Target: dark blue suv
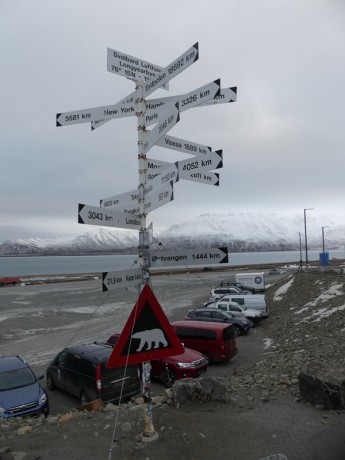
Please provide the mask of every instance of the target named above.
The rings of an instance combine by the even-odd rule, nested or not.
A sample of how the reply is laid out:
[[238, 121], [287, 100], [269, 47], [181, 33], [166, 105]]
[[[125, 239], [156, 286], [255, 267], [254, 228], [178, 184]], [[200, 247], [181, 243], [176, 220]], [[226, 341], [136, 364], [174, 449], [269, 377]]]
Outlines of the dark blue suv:
[[42, 379], [44, 375], [36, 377], [29, 365], [19, 356], [0, 356], [0, 419], [6, 419], [12, 417], [19, 416], [23, 417], [30, 416], [37, 416], [43, 414], [46, 416], [49, 414], [49, 406], [48, 397], [38, 381]]

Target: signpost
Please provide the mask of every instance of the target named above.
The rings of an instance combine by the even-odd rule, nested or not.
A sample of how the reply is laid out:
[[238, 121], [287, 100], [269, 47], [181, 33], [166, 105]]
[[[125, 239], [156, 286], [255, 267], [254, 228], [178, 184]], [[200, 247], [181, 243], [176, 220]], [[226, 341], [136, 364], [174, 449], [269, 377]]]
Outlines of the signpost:
[[179, 103], [180, 111], [182, 112], [191, 108], [199, 106], [207, 101], [212, 100], [220, 94], [220, 78], [210, 83], [188, 93], [180, 96], [149, 100], [146, 104], [145, 120], [146, 126], [157, 123], [161, 113], [167, 104]]
[[104, 291], [109, 291], [120, 288], [126, 288], [134, 286], [139, 286], [142, 282], [142, 271], [139, 267], [139, 269], [133, 269], [126, 271], [122, 271], [104, 272], [102, 276], [102, 280], [103, 282], [102, 286]]
[[83, 224], [112, 227], [132, 229], [139, 230], [141, 229], [141, 216], [137, 215], [127, 214], [123, 212], [110, 210], [105, 210], [104, 208], [100, 208], [83, 204], [78, 204], [78, 223]]
[[[115, 104], [105, 106], [56, 114], [57, 127], [90, 122], [92, 130], [112, 119], [136, 116], [138, 137], [138, 185], [136, 189], [100, 200], [100, 207], [78, 204], [78, 222], [84, 224], [134, 229], [139, 231], [140, 265], [138, 269], [103, 273], [102, 287], [104, 292], [122, 288], [130, 289], [134, 286], [140, 286], [141, 293], [109, 360], [107, 366], [116, 366], [142, 362], [145, 431], [142, 436], [146, 439], [155, 439], [159, 436], [154, 430], [152, 420], [152, 403], [150, 391], [150, 360], [183, 352], [183, 348], [149, 286], [150, 278], [150, 268], [170, 266], [228, 263], [227, 248], [209, 248], [198, 250], [154, 251], [147, 250], [153, 241], [153, 227], [145, 225], [148, 213], [174, 199], [174, 184], [181, 179], [219, 186], [219, 175], [210, 171], [223, 168], [222, 150], [212, 151], [211, 147], [166, 135], [180, 120], [180, 113], [190, 108], [237, 101], [237, 87], [221, 89], [219, 79], [183, 95], [147, 100], [148, 96], [159, 88], [168, 89], [168, 83], [199, 59], [199, 43], [195, 44], [164, 68], [130, 55], [107, 48], [107, 70], [134, 81], [136, 87], [134, 91]], [[155, 145], [191, 155], [188, 159], [171, 163], [147, 158], [146, 154]], [[145, 128], [154, 125], [150, 132]]]
[[162, 115], [157, 122], [156, 126], [150, 131], [146, 135], [143, 146], [143, 154], [146, 154], [155, 144], [160, 138], [176, 125], [176, 123], [180, 121], [180, 116], [179, 103], [175, 103], [177, 104], [168, 105]]
[[[121, 75], [134, 80], [142, 80], [146, 81], [160, 73], [164, 70], [164, 68], [143, 60], [121, 52], [108, 48], [107, 49], [107, 69], [108, 71], [116, 74]], [[168, 84], [162, 86], [164, 89], [168, 90]]]
[[181, 266], [202, 265], [215, 264], [228, 263], [228, 250], [225, 246], [221, 248], [189, 249], [184, 250], [162, 251], [157, 251], [155, 250], [149, 251], [150, 263], [150, 268], [156, 268], [170, 266]]

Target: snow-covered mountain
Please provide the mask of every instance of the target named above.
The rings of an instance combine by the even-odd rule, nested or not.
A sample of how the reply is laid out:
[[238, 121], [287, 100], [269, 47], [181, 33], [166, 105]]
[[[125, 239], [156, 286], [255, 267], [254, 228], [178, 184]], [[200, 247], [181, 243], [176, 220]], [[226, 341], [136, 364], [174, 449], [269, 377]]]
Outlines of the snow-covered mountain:
[[[176, 248], [190, 248], [227, 246], [230, 252], [300, 250], [300, 238], [304, 249], [304, 223], [303, 216], [299, 215], [270, 214], [256, 213], [230, 213], [228, 214], [210, 214], [198, 216], [197, 220], [174, 225], [158, 234], [154, 232], [155, 241], [151, 248], [158, 248], [158, 242], [162, 243], [162, 247], [167, 249]], [[76, 236], [51, 239], [38, 238], [9, 240], [0, 245], [0, 256], [41, 255], [69, 255], [92, 254], [106, 254], [120, 252], [138, 251], [138, 232], [134, 230], [98, 228], [96, 230]], [[315, 217], [308, 215], [307, 229], [308, 249], [322, 249], [322, 227], [328, 225], [324, 232], [324, 238], [326, 250], [344, 248], [345, 224], [327, 216]]]

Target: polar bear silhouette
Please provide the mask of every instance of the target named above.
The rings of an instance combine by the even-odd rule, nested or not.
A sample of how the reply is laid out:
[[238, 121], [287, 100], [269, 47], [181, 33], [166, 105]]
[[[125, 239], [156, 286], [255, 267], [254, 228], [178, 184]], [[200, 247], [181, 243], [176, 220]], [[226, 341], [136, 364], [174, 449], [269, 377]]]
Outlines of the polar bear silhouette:
[[140, 344], [136, 351], [139, 352], [143, 349], [146, 344], [148, 350], [155, 348], [159, 348], [159, 344], [162, 343], [165, 348], [168, 344], [163, 333], [161, 329], [156, 328], [151, 330], [146, 330], [138, 332], [132, 335], [132, 338], [136, 339], [140, 339]]

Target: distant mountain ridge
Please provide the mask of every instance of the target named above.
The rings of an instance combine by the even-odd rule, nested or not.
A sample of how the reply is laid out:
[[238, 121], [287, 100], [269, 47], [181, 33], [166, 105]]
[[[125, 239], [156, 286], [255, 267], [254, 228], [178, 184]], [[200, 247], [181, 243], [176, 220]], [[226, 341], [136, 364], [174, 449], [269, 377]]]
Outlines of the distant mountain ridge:
[[[154, 233], [155, 240], [151, 248], [179, 249], [188, 248], [220, 247], [226, 246], [230, 252], [277, 251], [300, 250], [300, 239], [304, 250], [304, 226], [303, 217], [299, 215], [269, 214], [257, 213], [230, 213], [228, 214], [207, 214], [199, 216], [196, 220], [174, 225], [158, 234]], [[138, 252], [138, 232], [134, 230], [107, 228], [101, 228], [75, 236], [55, 238], [37, 238], [8, 240], [0, 245], [0, 256], [79, 255], [85, 255]], [[308, 216], [307, 236], [308, 240], [308, 248], [318, 250], [322, 248], [322, 227], [327, 223], [327, 228], [324, 232], [326, 250], [344, 248], [345, 225], [328, 216], [314, 217]]]

